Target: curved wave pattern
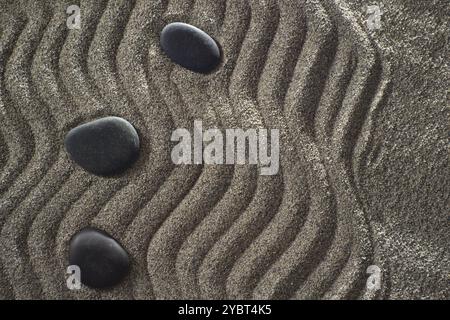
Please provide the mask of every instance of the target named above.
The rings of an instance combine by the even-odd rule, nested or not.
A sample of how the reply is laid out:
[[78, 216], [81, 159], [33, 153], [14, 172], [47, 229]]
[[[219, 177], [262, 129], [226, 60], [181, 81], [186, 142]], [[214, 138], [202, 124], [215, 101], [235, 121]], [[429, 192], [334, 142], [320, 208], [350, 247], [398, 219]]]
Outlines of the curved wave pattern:
[[[270, 299], [357, 298], [372, 299], [390, 294], [387, 285], [376, 293], [365, 290], [366, 269], [370, 264], [387, 265], [378, 252], [360, 183], [364, 170], [375, 162], [380, 149], [372, 137], [373, 126], [389, 92], [389, 66], [382, 63], [376, 47], [342, 0], [282, 0], [250, 1], [180, 0], [58, 1], [46, 6], [33, 0], [17, 3], [7, 2], [1, 15], [0, 70], [0, 243], [0, 298], [141, 299]], [[281, 147], [280, 172], [274, 176], [260, 176], [256, 166], [175, 166], [171, 163], [169, 138], [173, 129], [181, 127], [192, 129], [194, 119], [202, 120], [204, 127], [280, 128]], [[94, 177], [73, 166], [61, 147], [65, 132], [78, 123], [97, 117], [111, 114], [126, 118], [136, 126], [142, 139], [142, 155], [133, 169], [117, 179]], [[129, 276], [120, 286], [108, 291], [88, 290], [70, 291], [64, 286], [68, 242], [73, 234], [86, 225], [93, 225], [110, 233], [124, 245], [134, 262]], [[211, 75], [194, 74], [173, 64], [159, 49], [159, 34], [166, 23], [184, 21], [202, 28], [220, 43], [224, 58], [221, 67]], [[82, 14], [82, 30], [67, 30], [65, 9], [72, 4], [79, 4]]]

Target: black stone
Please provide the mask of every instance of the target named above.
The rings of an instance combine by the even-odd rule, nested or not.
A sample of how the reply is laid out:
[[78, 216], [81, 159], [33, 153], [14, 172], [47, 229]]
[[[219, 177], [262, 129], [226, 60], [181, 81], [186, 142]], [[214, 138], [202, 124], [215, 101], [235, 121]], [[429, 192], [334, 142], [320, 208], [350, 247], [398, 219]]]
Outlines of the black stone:
[[69, 252], [69, 265], [77, 265], [80, 269], [81, 283], [92, 288], [106, 288], [111, 287], [117, 284], [128, 274], [130, 266], [130, 261], [127, 253], [119, 243], [104, 232], [93, 228], [84, 228], [71, 238]]
[[185, 68], [198, 73], [208, 73], [212, 71], [219, 65], [221, 57], [220, 50], [216, 42], [205, 32], [191, 25], [183, 23], [175, 22], [165, 26], [161, 33], [160, 39], [160, 43], [164, 51], [171, 60]]
[[115, 117], [106, 117], [79, 126], [69, 131], [65, 139], [65, 147], [71, 159], [85, 170], [96, 175], [107, 176], [121, 173], [132, 165], [137, 160], [139, 153], [139, 137], [134, 127], [127, 121], [121, 118]]

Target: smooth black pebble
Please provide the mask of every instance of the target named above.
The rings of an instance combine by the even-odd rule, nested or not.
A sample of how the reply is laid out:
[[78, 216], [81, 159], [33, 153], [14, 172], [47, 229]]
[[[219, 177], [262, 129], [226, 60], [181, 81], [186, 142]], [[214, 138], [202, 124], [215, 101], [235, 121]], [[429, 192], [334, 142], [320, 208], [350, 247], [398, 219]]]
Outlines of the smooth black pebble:
[[179, 22], [175, 22], [165, 26], [162, 31], [160, 37], [160, 43], [164, 51], [171, 60], [185, 68], [198, 73], [209, 73], [215, 69], [219, 64], [221, 59], [221, 55], [219, 47], [213, 38], [203, 31], [191, 25]]
[[106, 176], [118, 174], [130, 167], [138, 159], [140, 143], [138, 134], [134, 127], [126, 120], [118, 117], [107, 117], [83, 124], [70, 130], [65, 138], [65, 147], [71, 159], [85, 170], [91, 173], [102, 176]]
[[130, 261], [127, 253], [119, 243], [104, 232], [93, 228], [84, 228], [71, 238], [69, 252], [69, 265], [77, 265], [80, 269], [81, 282], [85, 285], [94, 288], [106, 288], [111, 287], [117, 284], [128, 274], [130, 266]]

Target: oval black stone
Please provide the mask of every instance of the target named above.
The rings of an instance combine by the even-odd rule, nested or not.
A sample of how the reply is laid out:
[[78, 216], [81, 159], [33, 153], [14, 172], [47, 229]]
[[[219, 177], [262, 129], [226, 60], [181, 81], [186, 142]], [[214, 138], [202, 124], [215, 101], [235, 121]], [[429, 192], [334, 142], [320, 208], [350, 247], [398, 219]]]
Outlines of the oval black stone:
[[191, 25], [179, 22], [175, 22], [167, 25], [162, 30], [160, 38], [160, 43], [164, 51], [171, 60], [185, 68], [198, 73], [208, 73], [214, 70], [220, 64], [220, 50], [216, 42], [205, 32]]
[[87, 171], [94, 174], [104, 176], [119, 174], [132, 165], [137, 160], [139, 153], [139, 136], [135, 129], [129, 122], [124, 119], [116, 117], [106, 117], [83, 124], [69, 131], [65, 138], [65, 147], [71, 159], [80, 166]]
[[81, 283], [92, 288], [104, 288], [111, 287], [117, 284], [128, 274], [130, 266], [129, 258], [127, 253], [119, 243], [104, 232], [93, 228], [84, 228], [71, 238], [69, 252], [69, 264], [78, 266], [80, 269]]

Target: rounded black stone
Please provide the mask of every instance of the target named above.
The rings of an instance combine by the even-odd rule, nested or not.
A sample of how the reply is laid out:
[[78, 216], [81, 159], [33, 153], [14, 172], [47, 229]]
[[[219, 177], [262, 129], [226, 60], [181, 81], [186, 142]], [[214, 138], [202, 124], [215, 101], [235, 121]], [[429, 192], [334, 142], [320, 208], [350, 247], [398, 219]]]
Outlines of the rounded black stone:
[[198, 73], [208, 73], [212, 71], [219, 65], [221, 57], [220, 50], [215, 40], [203, 31], [191, 25], [179, 22], [167, 24], [162, 30], [160, 38], [160, 43], [164, 51], [171, 60], [185, 68]]
[[69, 131], [65, 138], [65, 147], [71, 159], [80, 166], [87, 171], [94, 174], [104, 176], [119, 174], [132, 165], [138, 159], [140, 142], [138, 134], [133, 126], [127, 121], [121, 118], [115, 117], [106, 117], [83, 124]]
[[104, 232], [93, 228], [84, 228], [71, 238], [69, 252], [69, 264], [78, 266], [80, 269], [81, 283], [92, 288], [104, 288], [111, 287], [117, 284], [128, 274], [130, 266], [129, 258], [127, 253], [119, 243]]

